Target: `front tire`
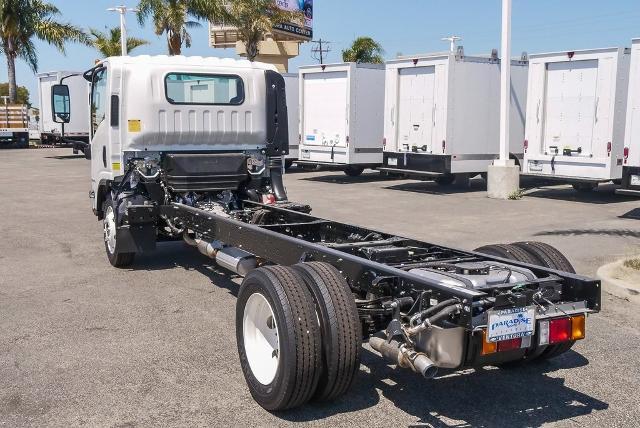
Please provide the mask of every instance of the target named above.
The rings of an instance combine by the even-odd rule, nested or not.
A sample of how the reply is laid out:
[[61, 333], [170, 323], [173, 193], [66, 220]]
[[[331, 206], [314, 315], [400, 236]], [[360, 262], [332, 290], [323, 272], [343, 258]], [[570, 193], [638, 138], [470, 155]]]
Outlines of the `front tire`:
[[120, 252], [117, 238], [117, 211], [112, 199], [111, 195], [109, 192], [103, 205], [103, 235], [106, 253], [109, 261], [112, 266], [120, 268], [128, 266], [132, 264], [135, 257], [135, 253]]
[[317, 387], [321, 369], [321, 336], [312, 296], [300, 277], [291, 268], [280, 266], [268, 266], [253, 270], [245, 278], [239, 291], [236, 309], [236, 332], [238, 351], [242, 370], [251, 394], [256, 402], [265, 409], [271, 411], [282, 410], [302, 405], [310, 399]]

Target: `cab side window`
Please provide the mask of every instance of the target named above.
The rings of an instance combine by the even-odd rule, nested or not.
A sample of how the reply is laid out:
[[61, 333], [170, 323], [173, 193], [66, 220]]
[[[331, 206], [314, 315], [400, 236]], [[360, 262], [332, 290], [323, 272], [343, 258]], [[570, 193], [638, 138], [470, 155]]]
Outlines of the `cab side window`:
[[104, 120], [106, 118], [107, 104], [107, 73], [106, 68], [98, 71], [94, 74], [91, 98], [91, 125], [92, 135], [94, 135], [99, 126]]

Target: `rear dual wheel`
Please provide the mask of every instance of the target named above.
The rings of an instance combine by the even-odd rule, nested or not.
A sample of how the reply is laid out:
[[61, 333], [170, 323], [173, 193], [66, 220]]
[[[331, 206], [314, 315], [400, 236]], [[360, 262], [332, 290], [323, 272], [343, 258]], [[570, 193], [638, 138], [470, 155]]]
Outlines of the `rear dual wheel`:
[[352, 165], [348, 165], [344, 170], [344, 172], [347, 176], [354, 177], [360, 176], [363, 172], [365, 168], [360, 166]]
[[325, 400], [336, 398], [348, 389], [358, 369], [361, 337], [360, 328], [355, 302], [345, 281], [336, 269], [326, 263], [302, 263], [293, 267], [273, 266], [259, 268], [248, 274], [240, 288], [236, 311], [236, 335], [241, 366], [252, 396], [264, 408], [271, 411], [282, 410], [299, 406], [312, 399]]
[[[483, 246], [474, 251], [482, 253], [535, 265], [566, 272], [573, 273], [577, 273], [567, 258], [558, 250], [554, 247], [546, 243], [531, 241], [525, 241], [511, 244], [498, 244]], [[535, 359], [544, 360], [556, 357], [568, 351], [574, 345], [575, 341], [569, 341], [562, 343], [549, 345], [538, 355], [534, 357]]]

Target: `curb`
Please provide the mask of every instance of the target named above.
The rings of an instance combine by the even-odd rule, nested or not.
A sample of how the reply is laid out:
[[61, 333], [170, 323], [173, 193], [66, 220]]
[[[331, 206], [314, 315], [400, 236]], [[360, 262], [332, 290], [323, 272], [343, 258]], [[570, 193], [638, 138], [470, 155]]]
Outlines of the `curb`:
[[615, 274], [618, 269], [621, 268], [626, 258], [603, 266], [598, 269], [596, 274], [602, 281], [602, 285], [604, 290], [613, 295], [627, 300], [633, 303], [640, 304], [640, 284], [631, 284], [616, 278], [615, 279]]

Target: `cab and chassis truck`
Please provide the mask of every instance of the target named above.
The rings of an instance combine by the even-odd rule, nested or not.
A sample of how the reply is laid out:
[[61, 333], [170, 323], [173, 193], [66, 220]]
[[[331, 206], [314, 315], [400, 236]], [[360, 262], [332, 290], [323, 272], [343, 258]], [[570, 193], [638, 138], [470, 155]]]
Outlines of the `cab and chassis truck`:
[[[312, 216], [310, 206], [289, 201], [283, 182], [283, 158], [289, 150], [285, 80], [269, 65], [228, 59], [142, 56], [106, 58], [84, 74], [91, 86], [91, 198], [93, 211], [104, 226], [103, 238], [108, 260], [115, 267], [134, 266], [135, 254], [154, 250], [159, 241], [184, 240], [224, 267], [244, 277], [238, 293], [236, 312], [236, 332], [239, 361], [251, 394], [263, 408], [273, 411], [297, 407], [311, 400], [331, 400], [345, 394], [359, 370], [360, 352], [364, 341], [390, 363], [432, 379], [439, 370], [530, 362], [550, 358], [569, 350], [576, 341], [585, 337], [585, 316], [601, 310], [600, 282], [576, 275], [565, 257], [549, 245], [533, 242], [485, 246], [471, 252]], [[64, 84], [53, 91], [60, 100], [53, 105], [66, 105]]]

